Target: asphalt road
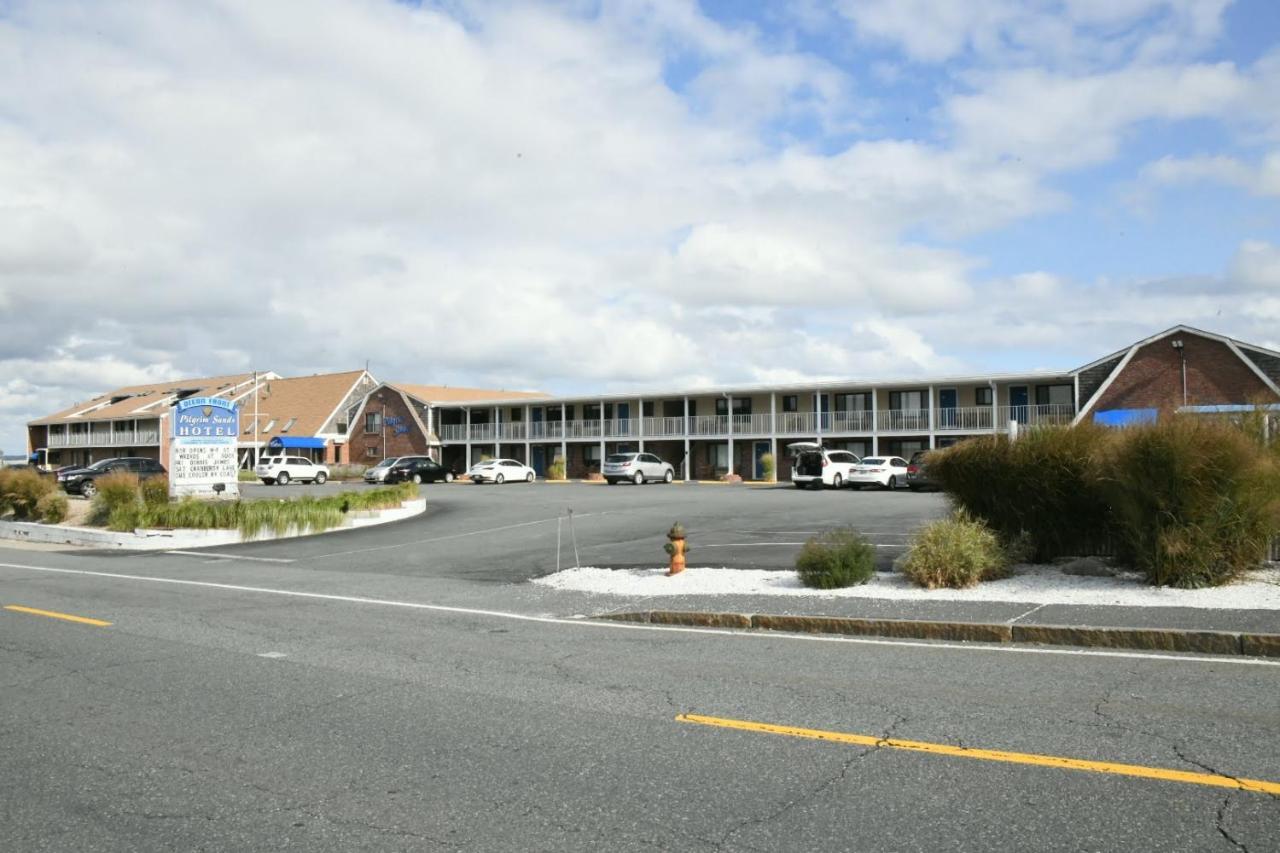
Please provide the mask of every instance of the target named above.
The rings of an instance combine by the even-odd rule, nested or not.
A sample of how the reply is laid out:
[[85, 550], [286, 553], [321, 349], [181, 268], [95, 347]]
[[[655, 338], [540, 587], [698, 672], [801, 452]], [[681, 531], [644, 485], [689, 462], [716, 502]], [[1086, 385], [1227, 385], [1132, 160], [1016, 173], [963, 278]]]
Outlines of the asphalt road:
[[[556, 517], [572, 506], [583, 562], [654, 564], [650, 546], [676, 517], [703, 543], [774, 566], [787, 538], [837, 521], [889, 534], [945, 510], [934, 496], [690, 487], [428, 486], [431, 515], [385, 527], [199, 554], [93, 555], [0, 549], [0, 603], [111, 622], [104, 626], [0, 609], [0, 816], [6, 850], [991, 850], [1268, 850], [1280, 840], [1280, 796], [1204, 784], [1229, 777], [1280, 782], [1280, 668], [1275, 662], [803, 638], [646, 628], [538, 616], [548, 599], [525, 596], [520, 579], [553, 568]], [[883, 738], [1200, 773], [1192, 783], [942, 754], [876, 741]], [[871, 736], [861, 745], [682, 722], [680, 713]]]

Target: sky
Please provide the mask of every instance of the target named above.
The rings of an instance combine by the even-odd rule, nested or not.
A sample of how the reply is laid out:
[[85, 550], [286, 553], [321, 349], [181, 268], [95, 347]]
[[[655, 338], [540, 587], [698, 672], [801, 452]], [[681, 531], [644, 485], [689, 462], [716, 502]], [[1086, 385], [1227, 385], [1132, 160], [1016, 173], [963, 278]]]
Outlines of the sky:
[[0, 450], [22, 453], [26, 421], [123, 384], [256, 370], [298, 375], [369, 367], [380, 380], [569, 392], [1074, 368], [1180, 322], [1280, 350], [1280, 6], [1272, 0], [858, 0], [568, 0], [548, 3], [362, 0], [207, 0], [198, 4], [119, 0], [0, 0]]

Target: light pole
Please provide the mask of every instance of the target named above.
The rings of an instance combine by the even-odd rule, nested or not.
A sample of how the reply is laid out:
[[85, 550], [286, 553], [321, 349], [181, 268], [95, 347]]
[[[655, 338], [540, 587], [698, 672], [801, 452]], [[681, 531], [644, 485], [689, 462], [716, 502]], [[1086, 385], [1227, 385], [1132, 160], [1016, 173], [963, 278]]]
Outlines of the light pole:
[[1184, 409], [1187, 406], [1188, 400], [1186, 362], [1184, 343], [1181, 339], [1174, 339], [1171, 343], [1172, 346], [1179, 354], [1181, 362], [1181, 373], [1183, 404]]

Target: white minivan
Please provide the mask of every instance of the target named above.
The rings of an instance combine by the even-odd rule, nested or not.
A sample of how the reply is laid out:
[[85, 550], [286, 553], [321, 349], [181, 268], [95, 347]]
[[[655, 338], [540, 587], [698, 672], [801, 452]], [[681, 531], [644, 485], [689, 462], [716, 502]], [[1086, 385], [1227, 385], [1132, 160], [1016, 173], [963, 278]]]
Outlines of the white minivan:
[[791, 480], [797, 488], [817, 488], [828, 487], [838, 489], [846, 484], [853, 469], [860, 461], [858, 456], [849, 451], [826, 448], [813, 442], [798, 442], [787, 445], [788, 452], [794, 458]]

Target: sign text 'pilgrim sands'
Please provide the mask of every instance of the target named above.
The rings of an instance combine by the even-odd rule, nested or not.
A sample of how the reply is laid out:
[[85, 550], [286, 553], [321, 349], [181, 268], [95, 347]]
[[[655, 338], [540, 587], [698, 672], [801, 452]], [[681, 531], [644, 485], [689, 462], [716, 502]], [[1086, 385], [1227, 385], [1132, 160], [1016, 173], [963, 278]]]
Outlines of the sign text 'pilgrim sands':
[[231, 497], [238, 497], [238, 469], [236, 449], [239, 432], [239, 408], [232, 401], [211, 397], [196, 397], [180, 401], [173, 411], [169, 461], [170, 495], [175, 496], [195, 495]]

